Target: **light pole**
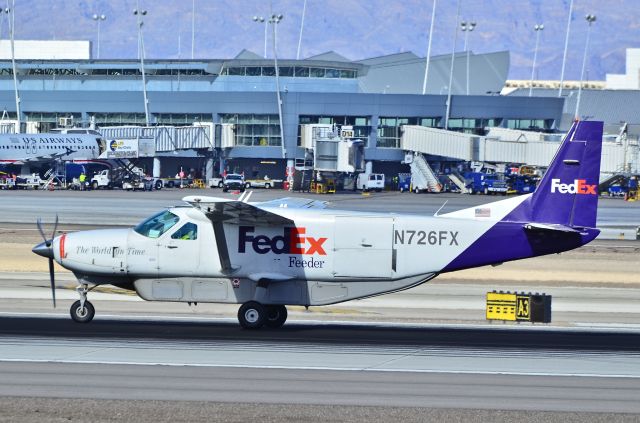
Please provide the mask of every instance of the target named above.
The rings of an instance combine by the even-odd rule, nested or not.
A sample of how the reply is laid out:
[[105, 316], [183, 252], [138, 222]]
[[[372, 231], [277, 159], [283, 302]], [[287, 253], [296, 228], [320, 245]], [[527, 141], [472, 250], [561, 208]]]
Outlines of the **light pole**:
[[17, 129], [17, 133], [21, 133], [21, 113], [20, 104], [21, 102], [19, 94], [17, 79], [17, 69], [15, 59], [14, 27], [15, 25], [15, 16], [14, 12], [15, 8], [15, 0], [12, 0], [11, 4], [11, 8], [9, 8], [9, 0], [7, 0], [7, 6], [4, 10], [4, 13], [9, 14], [8, 19], [10, 35], [11, 49], [12, 71], [13, 75], [16, 110]]
[[192, 28], [191, 51], [191, 57], [192, 61], [194, 59], [195, 45], [195, 0], [193, 0], [192, 3]]
[[433, 31], [435, 19], [435, 15], [437, 0], [433, 0], [433, 4], [431, 18], [428, 44], [426, 62], [424, 79], [423, 83], [422, 94], [426, 94], [427, 81], [429, 69], [431, 50]]
[[279, 79], [279, 72], [277, 54], [277, 25], [281, 22], [283, 18], [283, 14], [273, 14], [268, 22], [272, 25], [273, 32], [272, 36], [273, 40], [273, 47], [274, 61], [276, 81], [276, 88], [278, 108], [279, 120], [280, 133], [282, 153], [282, 159], [286, 158], [286, 148], [284, 136], [283, 123], [282, 101], [281, 97]]
[[100, 57], [100, 38], [101, 30], [100, 32], [101, 26], [101, 22], [105, 20], [106, 20], [106, 15], [102, 14], [101, 15], [95, 14], [92, 16], [92, 20], [97, 21], [98, 26], [97, 39], [97, 59], [101, 58]]
[[146, 10], [142, 10], [138, 8], [133, 10], [133, 14], [137, 17], [138, 39], [138, 46], [141, 70], [142, 75], [143, 89], [143, 95], [146, 125], [149, 126], [150, 122], [147, 93], [146, 86], [146, 77], [144, 63], [144, 44], [142, 31], [143, 25], [143, 17], [146, 16], [147, 12]]
[[469, 66], [470, 54], [467, 47], [469, 33], [473, 31], [476, 27], [476, 23], [472, 21], [468, 23], [464, 21], [461, 24], [461, 31], [465, 32], [464, 43], [464, 50], [466, 53], [466, 95], [469, 95], [470, 91], [469, 76]]
[[448, 89], [448, 93], [446, 103], [445, 125], [444, 129], [448, 129], [448, 127], [451, 109], [451, 94], [453, 82], [453, 76], [455, 53], [458, 33], [457, 24], [459, 18], [460, 12], [460, 0], [457, 0], [457, 4], [456, 15], [454, 26], [454, 41], [451, 56], [450, 71]]
[[253, 20], [253, 21], [257, 23], [264, 23], [264, 54], [263, 56], [266, 60], [267, 56], [267, 26], [269, 22], [269, 21], [265, 20], [265, 18], [261, 16], [259, 17], [254, 15]]
[[301, 21], [299, 38], [296, 57], [296, 60], [299, 60], [301, 47], [301, 43], [303, 30], [304, 23], [306, 11], [307, 0], [304, 0], [302, 16]]
[[591, 28], [592, 24], [597, 20], [595, 15], [588, 14], [584, 17], [588, 24], [588, 27], [586, 40], [582, 66], [581, 72], [580, 83], [576, 103], [575, 119], [579, 119], [579, 111], [583, 81], [587, 55], [590, 37]]
[[566, 60], [568, 45], [570, 29], [573, 7], [573, 0], [571, 0], [569, 9], [569, 13], [568, 18], [566, 30], [565, 41], [564, 51], [562, 64], [561, 73], [560, 88], [559, 86], [558, 98], [562, 95], [563, 86]]
[[534, 55], [530, 82], [529, 97], [532, 97], [533, 82], [536, 65], [538, 48], [539, 44], [539, 38], [541, 33], [544, 29], [544, 25], [542, 24], [537, 24], [534, 26], [534, 30], [536, 33], [536, 38], [534, 51]]

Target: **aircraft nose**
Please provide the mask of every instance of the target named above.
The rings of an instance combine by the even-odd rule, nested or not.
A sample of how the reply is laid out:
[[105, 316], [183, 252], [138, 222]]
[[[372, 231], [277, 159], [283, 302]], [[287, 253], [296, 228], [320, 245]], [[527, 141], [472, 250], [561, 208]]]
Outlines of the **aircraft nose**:
[[47, 246], [45, 242], [43, 242], [33, 247], [32, 252], [43, 257], [52, 259], [54, 258], [52, 246]]

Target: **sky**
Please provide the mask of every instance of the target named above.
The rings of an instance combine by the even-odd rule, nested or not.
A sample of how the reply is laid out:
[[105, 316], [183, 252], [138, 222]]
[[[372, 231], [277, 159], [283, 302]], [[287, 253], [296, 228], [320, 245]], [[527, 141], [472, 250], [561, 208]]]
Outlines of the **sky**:
[[[147, 10], [143, 24], [146, 58], [191, 58], [192, 0], [15, 0], [16, 39], [92, 40], [96, 57], [98, 26], [92, 14], [104, 14], [107, 19], [100, 24], [100, 52], [103, 59], [135, 58], [137, 53], [136, 18], [132, 12], [136, 8]], [[456, 7], [460, 2], [460, 20], [475, 21], [478, 25], [468, 38], [469, 50], [478, 53], [506, 50], [511, 52], [510, 79], [530, 79], [535, 41], [534, 25], [544, 23], [545, 29], [541, 32], [536, 79], [559, 79], [570, 0], [437, 0], [432, 55], [450, 54], [457, 35], [456, 50], [463, 51], [464, 37], [456, 23]], [[426, 55], [433, 0], [308, 0], [301, 46], [301, 58], [333, 50], [349, 59], [356, 60], [411, 50], [421, 57]], [[282, 13], [284, 17], [278, 28], [278, 56], [285, 58], [296, 58], [304, 0], [195, 0], [195, 43], [193, 47], [195, 59], [232, 58], [244, 48], [262, 55], [264, 48], [264, 24], [253, 22], [252, 17]], [[583, 16], [588, 13], [598, 16], [591, 30], [586, 79], [603, 80], [606, 73], [624, 73], [625, 49], [640, 46], [640, 0], [574, 0], [565, 79], [579, 79], [588, 26]], [[3, 13], [0, 22], [0, 37], [8, 37], [6, 17]], [[271, 31], [269, 25], [269, 57], [273, 57]]]

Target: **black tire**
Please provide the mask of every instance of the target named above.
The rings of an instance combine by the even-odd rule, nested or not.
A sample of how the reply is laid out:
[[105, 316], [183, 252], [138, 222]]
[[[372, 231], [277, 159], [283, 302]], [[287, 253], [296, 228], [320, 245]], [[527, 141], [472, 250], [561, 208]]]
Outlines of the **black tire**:
[[92, 184], [92, 188], [95, 190], [97, 190], [99, 187], [97, 180], [96, 182], [95, 180]]
[[484, 190], [484, 195], [488, 195], [489, 193], [489, 191], [487, 187], [485, 187]]
[[92, 321], [94, 317], [95, 313], [95, 309], [89, 301], [85, 301], [84, 306], [84, 310], [80, 309], [81, 304], [80, 299], [72, 304], [70, 311], [71, 318], [78, 323], [88, 323]]
[[247, 329], [260, 329], [265, 323], [267, 313], [265, 307], [259, 303], [254, 301], [250, 301], [245, 303], [239, 308], [238, 317], [239, 322], [242, 328]]
[[245, 188], [248, 189], [252, 188], [251, 187], [251, 184], [248, 182], [245, 183]]
[[221, 180], [218, 184], [218, 188], [223, 188], [223, 183]]
[[265, 189], [269, 189], [271, 188], [271, 184], [269, 183], [265, 183], [264, 187]]
[[282, 305], [270, 305], [266, 307], [266, 314], [265, 325], [270, 328], [278, 328], [282, 327], [287, 320], [288, 314], [286, 306]]
[[420, 193], [420, 189], [418, 188], [414, 188], [414, 193], [418, 194]]
[[174, 181], [168, 181], [167, 183], [167, 187], [170, 188], [174, 188], [175, 184]]
[[163, 186], [163, 184], [161, 180], [157, 180], [155, 184], [155, 189], [157, 190], [161, 190]]

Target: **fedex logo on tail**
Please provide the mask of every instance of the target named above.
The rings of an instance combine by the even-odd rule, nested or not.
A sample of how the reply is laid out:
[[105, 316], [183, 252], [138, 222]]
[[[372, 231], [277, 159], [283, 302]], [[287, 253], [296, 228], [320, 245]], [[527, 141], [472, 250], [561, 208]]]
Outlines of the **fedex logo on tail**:
[[597, 185], [593, 184], [594, 185], [587, 184], [585, 179], [575, 179], [573, 183], [569, 184], [561, 183], [559, 179], [552, 179], [551, 184], [551, 193], [571, 194], [590, 195], [597, 195], [597, 191], [596, 189]]

